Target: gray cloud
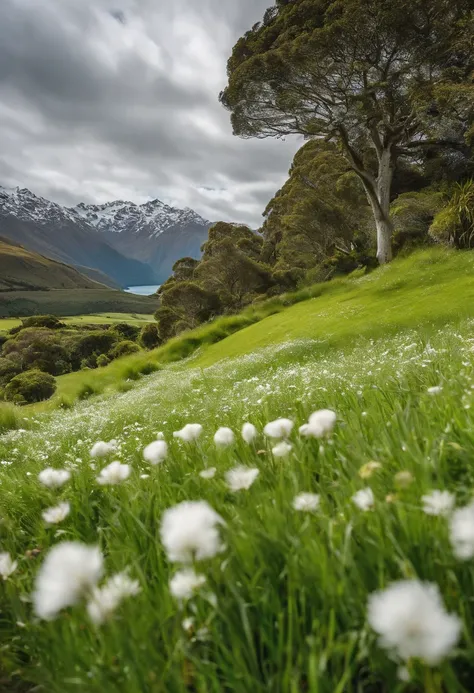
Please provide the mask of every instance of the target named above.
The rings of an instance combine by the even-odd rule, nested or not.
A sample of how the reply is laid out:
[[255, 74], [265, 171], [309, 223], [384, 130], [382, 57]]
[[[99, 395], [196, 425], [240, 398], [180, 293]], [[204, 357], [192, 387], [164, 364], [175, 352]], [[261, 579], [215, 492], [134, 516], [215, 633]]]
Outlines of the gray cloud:
[[124, 199], [140, 202], [156, 197], [180, 206], [190, 206], [208, 218], [236, 220], [256, 225], [268, 200], [285, 179], [294, 152], [300, 143], [293, 141], [247, 141], [232, 137], [228, 114], [217, 101], [218, 93], [226, 85], [225, 64], [236, 38], [262, 16], [269, 0], [76, 0], [0, 0], [0, 184], [30, 187], [34, 192], [66, 204]]

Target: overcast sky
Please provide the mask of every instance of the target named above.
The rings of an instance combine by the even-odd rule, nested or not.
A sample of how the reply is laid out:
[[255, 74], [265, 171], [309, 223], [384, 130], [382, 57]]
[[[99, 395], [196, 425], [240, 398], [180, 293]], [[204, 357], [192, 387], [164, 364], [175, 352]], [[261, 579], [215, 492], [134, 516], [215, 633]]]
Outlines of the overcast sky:
[[271, 0], [0, 0], [0, 184], [10, 187], [18, 185], [63, 204], [73, 205], [80, 201], [95, 202], [123, 199], [139, 203], [157, 197], [176, 206], [189, 206], [210, 220], [227, 219], [259, 226], [265, 205], [284, 180], [299, 142], [275, 140], [245, 140], [232, 136], [228, 114], [218, 102], [218, 93], [226, 84], [226, 61], [236, 39], [262, 17]]

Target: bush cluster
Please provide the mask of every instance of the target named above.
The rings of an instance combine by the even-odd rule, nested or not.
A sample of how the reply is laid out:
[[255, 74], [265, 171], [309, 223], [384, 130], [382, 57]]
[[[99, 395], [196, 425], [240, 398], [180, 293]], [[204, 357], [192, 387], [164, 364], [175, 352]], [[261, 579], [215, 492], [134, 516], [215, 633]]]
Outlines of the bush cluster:
[[156, 324], [146, 325], [142, 328], [126, 323], [118, 323], [114, 325], [65, 325], [56, 316], [46, 315], [25, 318], [18, 327], [12, 329], [0, 342], [0, 400], [5, 400], [20, 404], [25, 404], [48, 399], [55, 391], [55, 376], [87, 368], [105, 367], [111, 360], [140, 351], [141, 345], [149, 350], [158, 344], [158, 330]]

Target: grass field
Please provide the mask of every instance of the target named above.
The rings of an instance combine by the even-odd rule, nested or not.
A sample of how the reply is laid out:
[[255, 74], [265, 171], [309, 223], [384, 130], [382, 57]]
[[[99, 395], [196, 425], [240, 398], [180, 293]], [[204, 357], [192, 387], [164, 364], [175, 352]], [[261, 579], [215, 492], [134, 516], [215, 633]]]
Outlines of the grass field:
[[[131, 324], [140, 325], [153, 321], [155, 317], [151, 314], [123, 313], [100, 313], [96, 314], [92, 314], [64, 317], [60, 319], [67, 324], [113, 324], [119, 322], [126, 322]], [[9, 330], [21, 324], [21, 320], [16, 318], [0, 318], [0, 332]]]
[[[192, 690], [201, 693], [389, 693], [467, 693], [474, 675], [474, 532], [455, 507], [471, 518], [474, 483], [474, 344], [472, 255], [421, 253], [374, 274], [312, 289], [316, 297], [289, 307], [274, 302], [271, 315], [216, 344], [204, 346], [191, 360], [169, 365], [130, 384], [129, 392], [107, 392], [64, 411], [30, 414], [29, 430], [13, 430], [0, 438], [0, 548], [19, 563], [0, 587], [0, 662], [7, 690], [43, 690], [52, 693], [184, 693]], [[104, 580], [126, 569], [132, 585], [124, 577], [97, 593], [93, 555], [72, 573], [64, 558], [37, 583], [52, 547], [71, 540], [98, 546], [104, 558]], [[156, 351], [152, 357], [158, 364], [190, 352], [227, 324], [221, 320]], [[320, 438], [308, 438], [297, 432], [312, 411], [327, 407], [338, 414], [333, 431]], [[184, 501], [206, 500], [226, 524], [186, 508], [178, 509], [178, 526], [161, 530], [165, 511]], [[295, 423], [284, 446], [262, 433], [266, 422], [283, 416]], [[155, 467], [144, 460], [143, 449], [159, 435], [169, 443], [167, 458]], [[58, 489], [40, 484], [38, 473], [49, 466], [70, 471], [70, 479]], [[367, 608], [373, 594], [403, 579], [395, 611], [386, 592], [379, 601], [378, 619]], [[101, 469], [114, 460], [121, 460], [124, 480], [112, 486], [96, 482]], [[46, 525], [41, 513], [62, 501], [70, 503], [70, 511], [60, 524]], [[190, 422], [202, 423], [203, 431], [197, 442], [183, 442], [172, 434]], [[93, 443], [115, 439], [115, 450], [102, 459], [90, 458]], [[221, 425], [232, 428], [236, 439], [226, 447], [216, 445], [212, 436]], [[258, 436], [249, 445], [239, 435], [245, 420], [255, 424]], [[303, 512], [297, 495], [310, 492], [313, 511]], [[115, 363], [97, 374], [112, 388]], [[256, 471], [249, 475], [227, 474], [239, 464]], [[422, 499], [434, 490], [448, 491], [441, 501]], [[43, 620], [46, 597], [54, 619]], [[202, 478], [199, 472], [214, 468], [214, 477]], [[241, 475], [249, 488], [235, 490]], [[415, 580], [437, 585], [437, 594]], [[250, 322], [271, 309], [261, 306]], [[5, 558], [0, 569], [9, 572]]]

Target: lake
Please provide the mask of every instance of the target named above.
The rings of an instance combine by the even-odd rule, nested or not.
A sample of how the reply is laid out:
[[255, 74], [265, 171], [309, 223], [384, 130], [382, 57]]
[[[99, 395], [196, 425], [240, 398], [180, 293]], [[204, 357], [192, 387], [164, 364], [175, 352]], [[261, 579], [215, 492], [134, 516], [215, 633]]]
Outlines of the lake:
[[126, 292], [138, 295], [146, 296], [154, 294], [159, 289], [160, 285], [143, 285], [141, 286], [132, 286], [125, 289]]

